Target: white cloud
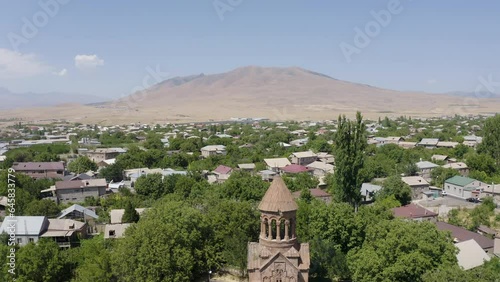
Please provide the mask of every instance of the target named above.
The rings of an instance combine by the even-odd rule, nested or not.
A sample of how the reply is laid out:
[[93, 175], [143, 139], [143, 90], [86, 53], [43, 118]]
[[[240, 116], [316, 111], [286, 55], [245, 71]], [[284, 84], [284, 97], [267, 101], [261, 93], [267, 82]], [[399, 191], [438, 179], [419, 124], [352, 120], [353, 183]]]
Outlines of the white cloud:
[[97, 55], [93, 54], [94, 55], [76, 55], [74, 59], [75, 61], [75, 66], [80, 69], [89, 69], [104, 65], [104, 60], [100, 59]]
[[65, 68], [60, 71], [58, 72], [53, 72], [54, 75], [59, 76], [65, 76], [67, 73], [67, 69]]
[[34, 54], [24, 54], [7, 49], [0, 48], [0, 78], [9, 79], [21, 78], [39, 75], [42, 74], [51, 72], [51, 67], [38, 60]]

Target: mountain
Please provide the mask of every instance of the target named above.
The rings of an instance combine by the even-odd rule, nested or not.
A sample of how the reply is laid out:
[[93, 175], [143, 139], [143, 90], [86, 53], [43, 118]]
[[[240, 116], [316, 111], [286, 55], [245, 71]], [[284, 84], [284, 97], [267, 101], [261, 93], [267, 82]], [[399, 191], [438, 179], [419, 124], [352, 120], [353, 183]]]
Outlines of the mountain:
[[339, 114], [354, 115], [356, 111], [361, 111], [365, 117], [372, 118], [407, 115], [411, 117], [477, 114], [487, 114], [497, 112], [500, 107], [500, 99], [473, 99], [445, 94], [441, 95], [418, 92], [396, 91], [363, 84], [339, 80], [322, 74], [297, 67], [288, 67], [284, 68], [248, 66], [217, 74], [201, 74], [184, 77], [176, 77], [161, 82], [146, 90], [115, 101], [102, 103], [95, 105], [51, 108], [39, 108], [35, 111], [20, 111], [0, 112], [0, 117], [20, 117], [38, 119], [42, 117], [61, 118], [82, 121], [107, 123], [150, 122], [185, 122], [215, 120], [226, 120], [232, 117], [262, 117], [274, 120], [313, 120], [336, 119]]
[[449, 92], [445, 94], [459, 97], [475, 98], [482, 99], [491, 99], [500, 98], [500, 94], [488, 92], [470, 92], [460, 91], [457, 91], [453, 92]]
[[105, 99], [95, 96], [90, 95], [74, 94], [62, 93], [58, 92], [40, 93], [27, 92], [25, 93], [15, 93], [10, 91], [6, 88], [0, 87], [0, 110], [20, 108], [26, 108], [39, 107], [54, 106], [71, 103], [72, 104], [87, 104], [101, 102], [105, 101]]

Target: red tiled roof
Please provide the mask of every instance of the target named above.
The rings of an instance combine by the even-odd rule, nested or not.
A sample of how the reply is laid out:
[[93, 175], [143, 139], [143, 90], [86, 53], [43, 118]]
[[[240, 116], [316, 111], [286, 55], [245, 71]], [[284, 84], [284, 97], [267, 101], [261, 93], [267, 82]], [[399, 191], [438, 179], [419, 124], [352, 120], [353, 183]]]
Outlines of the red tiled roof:
[[227, 166], [221, 165], [219, 165], [214, 171], [215, 173], [222, 174], [227, 174], [231, 172], [232, 170], [232, 168]]
[[466, 241], [472, 239], [473, 239], [484, 249], [493, 248], [494, 244], [494, 240], [488, 238], [482, 235], [475, 232], [470, 231], [461, 227], [456, 226], [443, 222], [436, 222], [436, 226], [438, 230], [445, 231], [450, 231], [452, 238], [456, 239], [460, 242]]
[[395, 217], [406, 218], [412, 218], [433, 217], [437, 217], [437, 214], [422, 207], [415, 204], [408, 204], [408, 205], [400, 207], [393, 208], [392, 210]]
[[306, 172], [310, 170], [306, 167], [301, 165], [294, 164], [290, 164], [292, 165], [288, 165], [282, 168], [282, 171], [286, 173], [297, 173]]

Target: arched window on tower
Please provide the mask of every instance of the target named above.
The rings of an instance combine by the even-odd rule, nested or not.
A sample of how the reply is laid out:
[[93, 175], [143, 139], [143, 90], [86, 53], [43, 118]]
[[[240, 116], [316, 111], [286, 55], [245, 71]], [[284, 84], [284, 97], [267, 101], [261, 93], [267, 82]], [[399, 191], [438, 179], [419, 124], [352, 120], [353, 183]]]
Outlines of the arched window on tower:
[[284, 235], [286, 235], [285, 230], [286, 232], [285, 225], [285, 219], [280, 219], [280, 238], [278, 239], [283, 240], [284, 240], [286, 236]]
[[272, 219], [271, 222], [271, 230], [270, 235], [271, 233], [271, 238], [269, 239], [276, 240], [277, 232], [276, 225], [277, 227], [276, 219]]

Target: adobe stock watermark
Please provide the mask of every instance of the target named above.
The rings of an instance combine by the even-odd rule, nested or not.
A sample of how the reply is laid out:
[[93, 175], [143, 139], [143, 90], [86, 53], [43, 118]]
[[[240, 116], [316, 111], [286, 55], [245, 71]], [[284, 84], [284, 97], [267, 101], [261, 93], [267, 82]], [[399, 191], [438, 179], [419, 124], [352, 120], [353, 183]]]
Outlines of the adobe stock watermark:
[[482, 76], [478, 77], [478, 83], [475, 88], [473, 97], [466, 97], [463, 102], [462, 106], [460, 110], [465, 112], [467, 107], [480, 107], [480, 99], [484, 99], [491, 98], [497, 94], [497, 90], [500, 90], [500, 80], [494, 82], [493, 74], [488, 74], [487, 77]]
[[390, 0], [387, 4], [386, 8], [377, 12], [373, 10], [370, 13], [373, 19], [369, 21], [361, 28], [356, 26], [354, 29], [355, 34], [353, 40], [353, 45], [344, 41], [339, 44], [339, 46], [348, 64], [352, 62], [352, 56], [355, 54], [360, 54], [362, 50], [369, 46], [373, 39], [381, 33], [382, 29], [388, 26], [392, 21], [394, 16], [400, 14], [404, 8], [399, 0]]
[[231, 12], [234, 11], [236, 7], [240, 6], [243, 2], [243, 0], [214, 0], [212, 4], [220, 20], [220, 21], [224, 21], [225, 17], [224, 16], [227, 12]]
[[127, 110], [132, 111], [138, 103], [142, 101], [146, 98], [151, 87], [171, 77], [168, 72], [164, 72], [160, 70], [160, 65], [156, 65], [155, 70], [150, 66], [145, 67], [146, 75], [142, 79], [141, 84], [134, 87], [131, 90], [128, 94], [122, 94], [122, 96], [112, 104], [112, 107], [118, 107], [118, 104], [125, 104], [124, 106]]
[[60, 11], [61, 7], [66, 5], [72, 0], [40, 0], [38, 3], [40, 9], [35, 12], [30, 18], [25, 17], [21, 18], [22, 24], [21, 28], [19, 32], [10, 32], [6, 35], [11, 45], [13, 50], [19, 51], [19, 47], [23, 44], [28, 44], [31, 39], [35, 38], [38, 34], [40, 29], [44, 27], [49, 23], [50, 19], [55, 17]]
[[7, 256], [8, 260], [7, 264], [8, 268], [7, 272], [13, 276], [12, 282], [16, 280], [15, 276], [16, 262], [16, 250], [15, 246], [17, 242], [16, 241], [16, 232], [17, 220], [15, 217], [16, 208], [15, 210], [16, 181], [15, 170], [9, 167], [7, 177], [7, 200], [6, 211], [7, 215], [4, 221], [8, 222], [7, 232], [8, 238], [8, 245], [10, 248]]

